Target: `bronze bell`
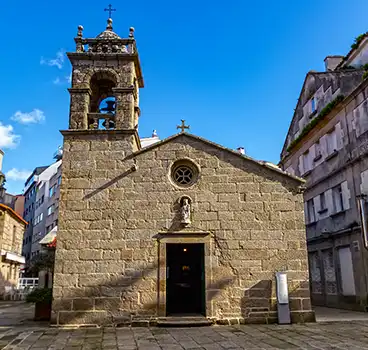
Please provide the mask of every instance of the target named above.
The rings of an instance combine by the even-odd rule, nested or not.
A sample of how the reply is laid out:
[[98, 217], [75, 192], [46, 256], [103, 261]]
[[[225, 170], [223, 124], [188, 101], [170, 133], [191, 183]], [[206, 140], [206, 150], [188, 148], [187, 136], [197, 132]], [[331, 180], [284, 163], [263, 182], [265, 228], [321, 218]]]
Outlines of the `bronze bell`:
[[115, 101], [113, 100], [107, 100], [106, 103], [107, 106], [105, 107], [100, 109], [100, 112], [105, 112], [109, 114], [114, 114], [115, 110]]
[[107, 129], [113, 129], [115, 128], [115, 122], [113, 120], [109, 120], [109, 127], [107, 128], [106, 125], [106, 120], [104, 120], [102, 124], [102, 126], [106, 128]]

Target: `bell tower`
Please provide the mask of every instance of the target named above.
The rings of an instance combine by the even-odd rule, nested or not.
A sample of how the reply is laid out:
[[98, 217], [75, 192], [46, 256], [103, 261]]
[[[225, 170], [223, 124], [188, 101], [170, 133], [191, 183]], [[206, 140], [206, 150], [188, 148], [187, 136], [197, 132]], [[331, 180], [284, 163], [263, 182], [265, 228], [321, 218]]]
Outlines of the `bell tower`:
[[76, 48], [75, 52], [69, 52], [67, 55], [72, 65], [72, 86], [69, 90], [70, 94], [70, 104], [69, 129], [62, 132], [66, 140], [70, 135], [74, 141], [79, 137], [88, 138], [97, 142], [101, 139], [112, 138], [126, 141], [122, 150], [126, 155], [139, 149], [140, 145], [138, 134], [138, 119], [140, 114], [139, 103], [139, 89], [144, 86], [140, 63], [134, 35], [134, 28], [130, 28], [128, 38], [121, 38], [113, 31], [112, 18], [108, 18], [106, 29], [95, 38], [83, 38], [83, 26], [78, 26], [78, 32], [75, 38]]

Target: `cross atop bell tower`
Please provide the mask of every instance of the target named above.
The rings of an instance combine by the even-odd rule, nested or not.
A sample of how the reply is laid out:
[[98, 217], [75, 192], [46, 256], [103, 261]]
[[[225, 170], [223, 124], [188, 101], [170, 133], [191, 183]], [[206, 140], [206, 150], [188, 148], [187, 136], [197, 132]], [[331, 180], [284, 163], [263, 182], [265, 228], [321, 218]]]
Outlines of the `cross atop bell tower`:
[[[113, 20], [108, 17], [106, 29], [94, 38], [83, 38], [83, 26], [78, 26], [77, 36], [75, 38], [76, 48], [75, 52], [69, 52], [67, 55], [72, 65], [72, 86], [69, 90], [71, 97], [69, 123], [69, 132], [84, 130], [89, 133], [118, 133], [126, 135], [133, 135], [135, 140], [132, 149], [139, 149], [140, 145], [137, 131], [140, 112], [139, 105], [139, 89], [144, 86], [140, 63], [134, 35], [134, 28], [130, 28], [128, 37], [122, 38], [113, 31]], [[109, 11], [115, 11], [109, 6]]]
[[105, 7], [104, 11], [108, 11], [109, 13], [109, 18], [113, 17], [111, 16], [111, 12], [115, 12], [116, 10], [117, 9], [113, 9], [111, 4], [109, 4], [107, 10]]

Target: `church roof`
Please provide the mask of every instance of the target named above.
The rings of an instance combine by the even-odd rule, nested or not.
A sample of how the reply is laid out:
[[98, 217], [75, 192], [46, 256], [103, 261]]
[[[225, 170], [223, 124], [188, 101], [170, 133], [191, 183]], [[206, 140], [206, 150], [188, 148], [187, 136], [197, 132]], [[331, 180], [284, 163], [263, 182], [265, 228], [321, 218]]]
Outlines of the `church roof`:
[[236, 151], [213, 142], [198, 136], [185, 132], [180, 132], [160, 141], [141, 149], [141, 150], [135, 152], [128, 156], [130, 158], [134, 157], [138, 155], [152, 150], [164, 144], [172, 141], [178, 138], [183, 137], [187, 137], [195, 140], [200, 141], [206, 144], [230, 153], [239, 157], [245, 160], [256, 164], [262, 167], [278, 173], [300, 183], [300, 184], [304, 184], [305, 180], [301, 178], [294, 175], [288, 173], [284, 171], [275, 165], [265, 161], [259, 161], [252, 158], [246, 155], [240, 153]]

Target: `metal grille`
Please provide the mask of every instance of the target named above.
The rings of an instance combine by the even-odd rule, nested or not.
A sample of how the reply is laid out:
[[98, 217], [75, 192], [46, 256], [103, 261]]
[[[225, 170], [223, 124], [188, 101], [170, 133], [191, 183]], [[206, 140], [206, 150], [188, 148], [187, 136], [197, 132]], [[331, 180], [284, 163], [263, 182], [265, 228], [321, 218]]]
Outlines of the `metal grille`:
[[325, 281], [326, 294], [337, 294], [336, 276], [334, 262], [333, 255], [333, 251], [331, 250], [326, 250], [328, 251], [323, 251], [322, 255], [323, 257], [323, 262]]
[[318, 252], [313, 253], [309, 254], [310, 270], [311, 277], [312, 291], [314, 293], [322, 293], [321, 273], [320, 268], [320, 263], [319, 259]]
[[174, 179], [178, 184], [183, 185], [189, 185], [192, 183], [193, 179], [193, 171], [190, 167], [183, 165], [176, 168], [173, 175], [174, 175]]

